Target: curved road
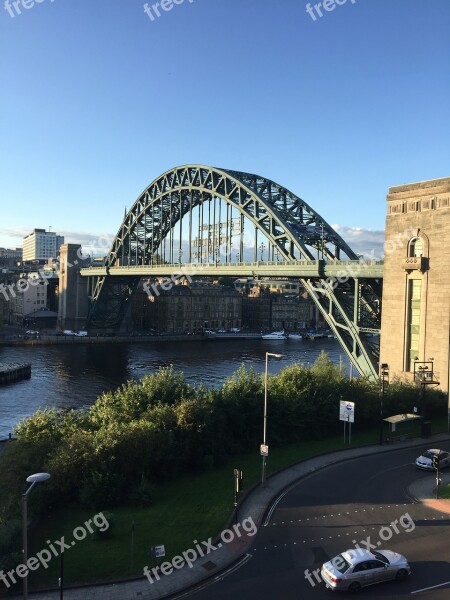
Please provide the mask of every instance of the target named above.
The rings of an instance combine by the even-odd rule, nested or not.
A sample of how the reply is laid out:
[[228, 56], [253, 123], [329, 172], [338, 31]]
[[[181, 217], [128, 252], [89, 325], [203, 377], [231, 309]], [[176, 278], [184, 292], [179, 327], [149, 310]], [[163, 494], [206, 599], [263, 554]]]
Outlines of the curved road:
[[[430, 445], [420, 447], [355, 459], [324, 469], [301, 480], [276, 500], [254, 540], [247, 562], [215, 584], [208, 583], [198, 591], [181, 595], [196, 600], [299, 600], [318, 600], [335, 597], [325, 584], [316, 580], [314, 572], [324, 562], [342, 551], [359, 545], [364, 548], [369, 544], [403, 553], [408, 559], [413, 573], [405, 582], [389, 582], [365, 588], [361, 593], [364, 598], [436, 600], [447, 600], [450, 595], [450, 514], [443, 514], [416, 502], [407, 496], [406, 487], [418, 478], [433, 478], [434, 474], [419, 472], [413, 465], [415, 458]], [[440, 444], [443, 449], [450, 450], [450, 443]], [[337, 597], [348, 597], [349, 593], [339, 593]]]

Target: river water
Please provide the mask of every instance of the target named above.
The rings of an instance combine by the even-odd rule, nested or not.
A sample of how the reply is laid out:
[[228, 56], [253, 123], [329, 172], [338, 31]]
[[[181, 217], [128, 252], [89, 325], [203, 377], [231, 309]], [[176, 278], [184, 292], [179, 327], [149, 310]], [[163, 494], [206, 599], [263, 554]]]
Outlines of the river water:
[[0, 439], [8, 436], [17, 422], [33, 414], [38, 408], [53, 407], [79, 407], [92, 404], [102, 392], [115, 389], [130, 379], [136, 379], [155, 372], [159, 367], [173, 364], [176, 369], [183, 371], [189, 383], [196, 384], [203, 382], [207, 385], [217, 387], [244, 362], [248, 366], [252, 365], [261, 374], [265, 367], [265, 352], [281, 353], [283, 357], [278, 360], [270, 359], [269, 373], [273, 374], [294, 362], [313, 363], [322, 350], [326, 351], [332, 360], [338, 364], [342, 362], [344, 371], [349, 372], [349, 362], [336, 339], [325, 338], [311, 341], [303, 340], [209, 340], [178, 342], [161, 341], [131, 344], [80, 345], [0, 347], [0, 363], [32, 363], [32, 378], [28, 380], [0, 387]]

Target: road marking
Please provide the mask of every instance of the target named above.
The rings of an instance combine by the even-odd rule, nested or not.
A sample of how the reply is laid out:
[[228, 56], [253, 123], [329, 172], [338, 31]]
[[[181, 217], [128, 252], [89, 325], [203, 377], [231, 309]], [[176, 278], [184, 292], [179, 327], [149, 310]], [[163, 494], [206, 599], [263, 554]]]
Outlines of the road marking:
[[411, 592], [411, 594], [419, 593], [425, 591], [426, 591], [440, 587], [450, 584], [450, 581], [448, 581], [434, 586], [430, 586], [430, 587], [417, 590]]
[[197, 587], [181, 594], [173, 597], [173, 600], [176, 600], [187, 597], [212, 585], [223, 579], [237, 570], [252, 558], [252, 555], [247, 553], [239, 562], [226, 571], [219, 574], [212, 579]]

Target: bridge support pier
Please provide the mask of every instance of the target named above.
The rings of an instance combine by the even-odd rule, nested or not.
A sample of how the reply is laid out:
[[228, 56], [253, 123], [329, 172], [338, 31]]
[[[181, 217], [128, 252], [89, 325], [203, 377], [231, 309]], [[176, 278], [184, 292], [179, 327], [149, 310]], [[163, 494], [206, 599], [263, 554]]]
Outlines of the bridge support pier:
[[80, 275], [80, 270], [83, 266], [83, 260], [81, 257], [81, 245], [77, 244], [63, 244], [60, 249], [59, 293], [58, 320], [58, 326], [61, 330], [68, 329], [73, 329], [75, 330], [84, 329], [88, 312], [89, 303], [87, 292], [87, 280]]

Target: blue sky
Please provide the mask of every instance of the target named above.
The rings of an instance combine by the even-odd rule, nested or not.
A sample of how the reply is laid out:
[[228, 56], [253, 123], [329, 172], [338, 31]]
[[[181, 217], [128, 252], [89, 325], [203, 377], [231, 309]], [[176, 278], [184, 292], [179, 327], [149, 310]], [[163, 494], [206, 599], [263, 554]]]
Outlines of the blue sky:
[[158, 175], [172, 167], [192, 162], [257, 173], [274, 180], [303, 198], [331, 224], [337, 224], [350, 245], [374, 247], [382, 239], [388, 186], [449, 176], [450, 88], [450, 1], [439, 0], [350, 0], [313, 21], [306, 11], [305, 0], [187, 0], [151, 20], [141, 0], [43, 0], [12, 18], [0, 0], [0, 35], [2, 92], [0, 98], [0, 246], [20, 247], [23, 235], [40, 226], [65, 234], [67, 241], [88, 242], [101, 234], [116, 234], [125, 210]]

